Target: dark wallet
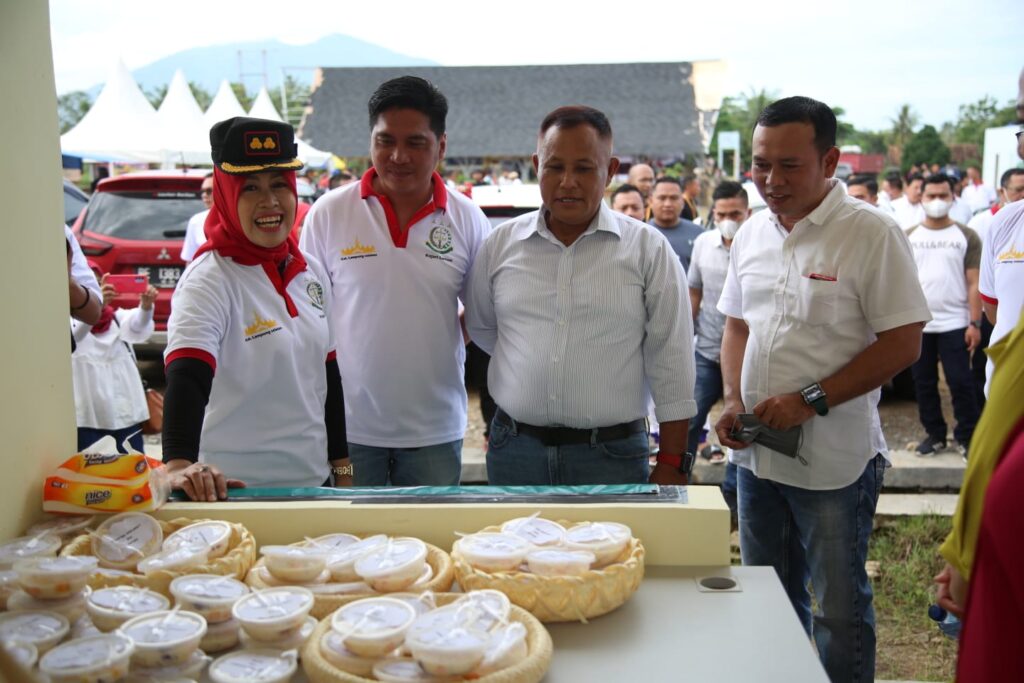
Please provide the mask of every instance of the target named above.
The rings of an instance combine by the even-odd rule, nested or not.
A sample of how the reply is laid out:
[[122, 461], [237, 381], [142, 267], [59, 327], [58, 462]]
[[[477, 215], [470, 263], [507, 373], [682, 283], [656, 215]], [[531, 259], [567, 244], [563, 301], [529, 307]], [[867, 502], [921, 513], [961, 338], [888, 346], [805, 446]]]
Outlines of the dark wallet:
[[744, 442], [755, 442], [777, 452], [792, 458], [797, 458], [802, 444], [802, 426], [798, 425], [787, 430], [779, 430], [773, 429], [761, 423], [754, 414], [738, 414], [731, 433], [731, 438]]

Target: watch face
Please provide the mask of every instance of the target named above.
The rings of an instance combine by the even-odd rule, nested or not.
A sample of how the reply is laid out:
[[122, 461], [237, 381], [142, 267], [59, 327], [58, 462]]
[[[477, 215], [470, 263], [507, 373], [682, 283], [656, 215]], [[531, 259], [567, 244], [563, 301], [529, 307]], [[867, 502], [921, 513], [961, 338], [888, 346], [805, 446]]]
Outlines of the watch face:
[[819, 386], [815, 385], [810, 387], [805, 388], [802, 393], [806, 402], [812, 403], [825, 397], [824, 391]]

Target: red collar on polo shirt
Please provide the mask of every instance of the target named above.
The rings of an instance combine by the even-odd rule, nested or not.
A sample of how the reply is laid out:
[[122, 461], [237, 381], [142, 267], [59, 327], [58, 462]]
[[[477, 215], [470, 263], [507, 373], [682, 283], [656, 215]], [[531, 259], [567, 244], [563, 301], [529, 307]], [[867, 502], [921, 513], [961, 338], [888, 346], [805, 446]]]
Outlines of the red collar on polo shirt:
[[372, 196], [377, 198], [384, 210], [389, 230], [395, 248], [406, 248], [409, 232], [408, 228], [432, 213], [436, 210], [446, 211], [448, 196], [447, 189], [443, 180], [435, 170], [432, 176], [432, 183], [433, 193], [431, 199], [412, 216], [404, 232], [399, 224], [397, 216], [389, 199], [384, 195], [377, 193], [373, 188], [373, 180], [377, 175], [376, 169], [372, 166], [362, 177], [360, 185], [360, 195], [364, 200]]

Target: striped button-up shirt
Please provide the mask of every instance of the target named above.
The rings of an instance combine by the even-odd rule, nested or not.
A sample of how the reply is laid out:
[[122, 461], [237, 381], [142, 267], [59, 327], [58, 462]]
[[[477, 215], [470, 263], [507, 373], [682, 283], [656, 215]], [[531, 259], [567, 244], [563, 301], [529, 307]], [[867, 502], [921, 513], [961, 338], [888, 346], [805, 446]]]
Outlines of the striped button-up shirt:
[[543, 208], [498, 226], [480, 249], [470, 275], [466, 308], [467, 329], [476, 344], [492, 355], [487, 385], [498, 405], [517, 421], [536, 425], [596, 428], [645, 417], [648, 386], [660, 422], [684, 419], [695, 415], [693, 335], [685, 273], [666, 239], [650, 226], [602, 207], [586, 231], [571, 246], [565, 246], [546, 227]]

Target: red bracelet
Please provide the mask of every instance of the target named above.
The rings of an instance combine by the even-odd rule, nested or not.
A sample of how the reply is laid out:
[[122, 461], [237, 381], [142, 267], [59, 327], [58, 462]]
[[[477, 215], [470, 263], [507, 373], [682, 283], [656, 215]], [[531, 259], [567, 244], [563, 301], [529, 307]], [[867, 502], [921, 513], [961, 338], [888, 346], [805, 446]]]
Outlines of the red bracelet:
[[683, 463], [683, 454], [675, 454], [665, 453], [659, 450], [656, 456], [657, 463], [665, 463], [676, 469], [681, 468]]

